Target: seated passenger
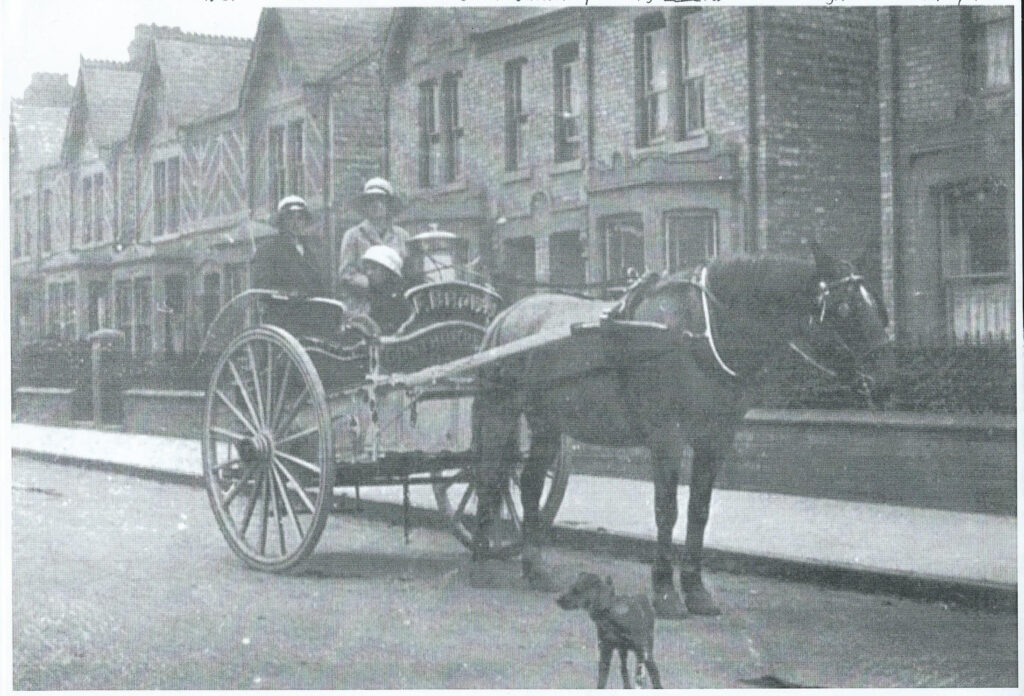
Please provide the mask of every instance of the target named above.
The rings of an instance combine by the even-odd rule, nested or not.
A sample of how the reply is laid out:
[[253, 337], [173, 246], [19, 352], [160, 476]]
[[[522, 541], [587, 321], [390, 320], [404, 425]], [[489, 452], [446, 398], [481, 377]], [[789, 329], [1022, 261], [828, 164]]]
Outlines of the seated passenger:
[[373, 245], [362, 256], [360, 266], [368, 281], [368, 287], [364, 304], [360, 309], [369, 315], [380, 327], [383, 335], [393, 335], [409, 315], [409, 306], [403, 295], [404, 289], [402, 257], [392, 248], [386, 245]]
[[[265, 239], [256, 250], [251, 261], [252, 287], [275, 291], [291, 297], [328, 296], [328, 286], [323, 267], [323, 252], [319, 238], [303, 235], [313, 217], [302, 197], [291, 195], [281, 199], [273, 219], [279, 234]], [[320, 320], [313, 309], [301, 304], [263, 301], [263, 321], [280, 326], [297, 335], [318, 335], [321, 331]]]

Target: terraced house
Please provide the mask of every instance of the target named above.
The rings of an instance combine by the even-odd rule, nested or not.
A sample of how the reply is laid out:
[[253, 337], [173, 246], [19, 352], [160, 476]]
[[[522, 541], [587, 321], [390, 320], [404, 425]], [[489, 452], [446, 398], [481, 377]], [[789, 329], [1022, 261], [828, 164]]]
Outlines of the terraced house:
[[805, 8], [614, 8], [503, 10], [407, 9], [400, 12], [388, 39], [388, 75], [391, 112], [389, 137], [392, 172], [400, 188], [414, 192], [408, 219], [413, 226], [433, 216], [447, 226], [480, 228], [482, 248], [493, 250], [499, 274], [511, 285], [534, 283], [576, 288], [586, 283], [622, 283], [628, 269], [679, 269], [709, 257], [761, 250], [796, 250], [802, 238], [815, 238], [853, 256], [870, 248], [877, 263], [879, 238], [875, 10], [832, 10]]
[[[10, 126], [10, 231], [12, 344], [16, 345], [39, 338], [41, 334], [45, 309], [46, 289], [40, 267], [42, 258], [52, 253], [56, 239], [59, 207], [54, 184], [60, 173], [60, 150], [73, 92], [66, 74], [36, 73], [21, 99], [12, 100]], [[62, 293], [54, 289], [54, 297], [59, 299]]]
[[316, 219], [312, 229], [333, 251], [322, 260], [332, 274], [342, 231], [359, 220], [353, 201], [366, 177], [386, 174], [407, 201], [400, 223], [415, 234], [436, 224], [467, 238], [480, 266], [509, 300], [540, 287], [620, 286], [631, 269], [681, 269], [714, 256], [766, 251], [805, 253], [801, 240], [814, 239], [862, 265], [883, 290], [899, 339], [935, 341], [1007, 341], [1013, 336], [1013, 16], [1010, 8], [621, 7], [553, 8], [264, 9], [254, 40], [201, 36], [154, 26], [139, 26], [128, 63], [82, 61], [59, 147], [56, 135], [66, 102], [33, 103], [30, 93], [12, 105], [12, 246], [16, 343], [47, 335], [75, 338], [103, 325], [121, 328], [136, 355], [193, 351], [222, 305], [248, 285], [248, 261], [282, 195], [304, 195]]

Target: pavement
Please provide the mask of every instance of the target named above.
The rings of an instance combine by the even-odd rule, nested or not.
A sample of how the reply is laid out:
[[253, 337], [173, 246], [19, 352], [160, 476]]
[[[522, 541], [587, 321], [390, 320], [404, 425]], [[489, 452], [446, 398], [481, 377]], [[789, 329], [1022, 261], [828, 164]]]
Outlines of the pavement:
[[[1017, 516], [970, 513], [746, 491], [715, 490], [705, 540], [709, 555], [805, 569], [824, 577], [845, 573], [861, 579], [874, 578], [874, 586], [883, 590], [909, 585], [954, 588], [954, 597], [981, 592], [998, 603], [1016, 606], [1018, 557]], [[92, 465], [196, 483], [202, 480], [202, 460], [199, 440], [99, 430], [13, 423], [10, 429], [12, 452], [73, 464]], [[632, 548], [654, 543], [653, 484], [644, 481], [574, 474], [555, 522], [558, 537], [600, 536]], [[402, 504], [401, 486], [363, 487], [361, 499], [386, 506]], [[417, 513], [437, 510], [429, 486], [410, 487], [411, 502]], [[680, 520], [675, 531], [676, 539], [683, 540], [688, 486], [679, 486]]]

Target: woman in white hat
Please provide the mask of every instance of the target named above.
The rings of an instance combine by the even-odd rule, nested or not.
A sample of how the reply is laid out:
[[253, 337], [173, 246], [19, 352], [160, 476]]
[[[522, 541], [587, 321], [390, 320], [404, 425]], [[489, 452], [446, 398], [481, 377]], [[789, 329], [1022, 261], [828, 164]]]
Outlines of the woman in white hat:
[[362, 257], [360, 266], [368, 281], [365, 303], [358, 306], [348, 306], [349, 310], [368, 314], [378, 325], [384, 335], [393, 334], [409, 315], [409, 307], [403, 295], [404, 286], [403, 275], [403, 260], [396, 250], [386, 245], [374, 245], [369, 247]]
[[358, 202], [365, 216], [364, 220], [344, 233], [342, 240], [338, 267], [339, 293], [343, 301], [353, 302], [369, 288], [369, 280], [362, 267], [362, 259], [370, 247], [384, 245], [394, 250], [402, 261], [406, 258], [409, 235], [405, 230], [390, 223], [398, 208], [398, 200], [390, 183], [383, 178], [375, 177], [366, 181]]

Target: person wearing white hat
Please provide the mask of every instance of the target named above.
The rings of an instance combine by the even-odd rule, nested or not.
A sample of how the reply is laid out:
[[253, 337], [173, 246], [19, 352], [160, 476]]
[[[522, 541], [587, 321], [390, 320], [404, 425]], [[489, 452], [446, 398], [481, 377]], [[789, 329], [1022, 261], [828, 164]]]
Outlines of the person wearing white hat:
[[274, 290], [291, 295], [313, 296], [326, 295], [328, 286], [322, 263], [322, 253], [316, 240], [301, 235], [313, 217], [301, 196], [291, 195], [281, 199], [273, 219], [279, 234], [264, 240], [254, 254], [251, 262], [253, 287]]
[[409, 306], [403, 295], [404, 285], [402, 268], [403, 260], [397, 251], [386, 245], [373, 245], [363, 254], [360, 265], [368, 281], [368, 288], [363, 301], [358, 305], [346, 307], [350, 310], [367, 314], [374, 319], [384, 334], [393, 334], [409, 315]]
[[392, 218], [398, 209], [398, 199], [391, 185], [386, 179], [375, 177], [366, 181], [359, 199], [359, 204], [365, 217], [363, 221], [345, 232], [342, 239], [338, 267], [339, 294], [342, 300], [358, 304], [361, 297], [365, 297], [369, 288], [369, 280], [363, 268], [362, 259], [370, 247], [384, 245], [394, 250], [403, 262], [407, 255], [407, 243], [410, 235], [402, 228], [392, 224]]

